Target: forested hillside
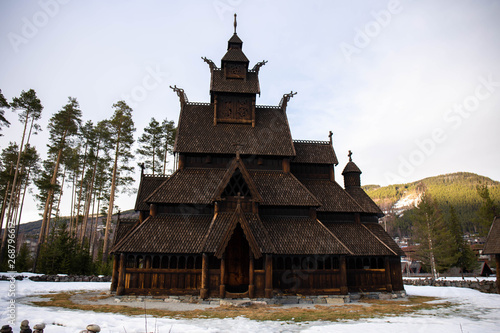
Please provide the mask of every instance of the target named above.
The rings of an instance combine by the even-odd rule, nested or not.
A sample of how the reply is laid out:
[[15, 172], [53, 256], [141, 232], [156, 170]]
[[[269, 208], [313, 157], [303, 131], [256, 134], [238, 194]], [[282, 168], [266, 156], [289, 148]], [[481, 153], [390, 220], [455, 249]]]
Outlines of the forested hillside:
[[[400, 202], [406, 198], [418, 198], [419, 194], [424, 191], [432, 196], [444, 214], [449, 214], [450, 205], [454, 207], [464, 231], [473, 233], [478, 231], [478, 211], [484, 201], [478, 193], [477, 186], [487, 186], [491, 198], [497, 206], [500, 201], [500, 183], [489, 178], [471, 173], [462, 172], [442, 175], [427, 178], [411, 183], [391, 185], [383, 187], [375, 185], [368, 185], [363, 187], [369, 196], [387, 213], [393, 235], [409, 235], [411, 226], [411, 212], [406, 210], [406, 212], [396, 211], [395, 206], [398, 207], [398, 201]], [[391, 213], [396, 216], [391, 217]], [[411, 209], [410, 206], [405, 209]]]

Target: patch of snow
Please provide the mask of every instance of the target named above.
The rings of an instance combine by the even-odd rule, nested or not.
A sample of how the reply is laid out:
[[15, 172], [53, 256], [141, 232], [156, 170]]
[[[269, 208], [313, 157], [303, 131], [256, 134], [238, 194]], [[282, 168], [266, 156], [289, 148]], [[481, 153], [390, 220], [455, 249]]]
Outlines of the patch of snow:
[[[147, 317], [148, 332], [201, 332], [205, 333], [226, 332], [236, 333], [241, 332], [368, 332], [382, 333], [395, 332], [479, 332], [484, 333], [500, 331], [500, 294], [485, 294], [475, 290], [464, 288], [417, 286], [404, 286], [409, 295], [438, 297], [441, 301], [454, 303], [451, 307], [427, 311], [421, 311], [412, 315], [347, 321], [335, 323], [320, 321], [302, 323], [271, 321], [253, 321], [242, 317], [222, 319], [192, 319], [194, 320]], [[26, 279], [22, 281], [16, 281], [16, 318], [15, 325], [10, 325], [17, 331], [23, 319], [28, 319], [31, 325], [44, 322], [47, 326], [45, 331], [49, 333], [78, 332], [93, 323], [100, 325], [102, 333], [137, 333], [145, 331], [145, 316], [127, 316], [116, 314], [54, 308], [37, 307], [23, 303], [23, 297], [61, 291], [80, 290], [109, 290], [110, 282], [36, 282]], [[8, 322], [8, 297], [9, 281], [0, 281], [0, 305], [3, 310], [0, 315], [1, 326]]]
[[392, 207], [397, 215], [402, 215], [406, 210], [411, 209], [417, 207], [420, 202], [422, 197], [422, 193], [419, 194], [415, 193], [411, 193], [405, 195], [398, 200]]

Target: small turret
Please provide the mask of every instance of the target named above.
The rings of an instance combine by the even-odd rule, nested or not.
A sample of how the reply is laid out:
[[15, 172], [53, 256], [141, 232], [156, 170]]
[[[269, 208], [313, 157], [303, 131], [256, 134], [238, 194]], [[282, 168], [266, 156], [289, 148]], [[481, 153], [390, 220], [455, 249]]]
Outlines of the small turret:
[[349, 149], [349, 161], [345, 167], [342, 173], [344, 177], [344, 186], [347, 190], [348, 187], [360, 187], [361, 185], [360, 177], [361, 171], [358, 167], [352, 160], [352, 153]]

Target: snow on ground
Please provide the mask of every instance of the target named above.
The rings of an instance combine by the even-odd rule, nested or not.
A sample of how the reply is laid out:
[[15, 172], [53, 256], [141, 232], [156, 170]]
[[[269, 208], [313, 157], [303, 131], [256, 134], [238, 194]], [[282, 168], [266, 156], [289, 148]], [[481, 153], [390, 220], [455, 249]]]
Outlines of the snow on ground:
[[[253, 321], [245, 318], [225, 319], [198, 319], [192, 320], [148, 317], [148, 332], [156, 332], [164, 333], [171, 332], [201, 332], [205, 333], [226, 332], [344, 332], [373, 332], [377, 333], [404, 332], [438, 332], [442, 333], [451, 332], [500, 332], [500, 294], [486, 294], [467, 288], [416, 286], [405, 286], [408, 295], [434, 296], [457, 305], [451, 307], [429, 311], [423, 311], [417, 314], [401, 317], [388, 317], [336, 323], [318, 321], [303, 323], [268, 321]], [[103, 333], [122, 333], [145, 332], [145, 316], [127, 316], [115, 314], [99, 313], [53, 308], [37, 307], [23, 303], [23, 297], [52, 292], [75, 290], [109, 290], [110, 283], [88, 282], [34, 282], [27, 279], [15, 283], [16, 301], [16, 323], [12, 326], [15, 332], [19, 330], [20, 322], [24, 319], [29, 319], [32, 328], [35, 323], [46, 322], [46, 333], [78, 332], [85, 328], [87, 324], [95, 323], [100, 325]], [[9, 290], [10, 281], [0, 281], [0, 326], [8, 323]]]

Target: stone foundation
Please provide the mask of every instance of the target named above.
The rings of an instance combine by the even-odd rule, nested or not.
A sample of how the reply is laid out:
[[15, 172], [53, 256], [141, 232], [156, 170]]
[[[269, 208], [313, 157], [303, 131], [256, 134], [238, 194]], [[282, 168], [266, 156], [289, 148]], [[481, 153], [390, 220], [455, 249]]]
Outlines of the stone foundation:
[[394, 293], [380, 292], [352, 293], [348, 295], [325, 295], [303, 296], [276, 296], [272, 298], [251, 298], [226, 299], [214, 298], [202, 299], [197, 296], [133, 296], [129, 295], [123, 296], [115, 296], [115, 303], [126, 302], [141, 302], [145, 300], [149, 302], [187, 303], [202, 304], [220, 306], [228, 306], [243, 307], [253, 305], [293, 305], [297, 304], [326, 305], [344, 304], [358, 301], [364, 299], [379, 299], [384, 300], [402, 298], [406, 297], [406, 291], [392, 292]]

